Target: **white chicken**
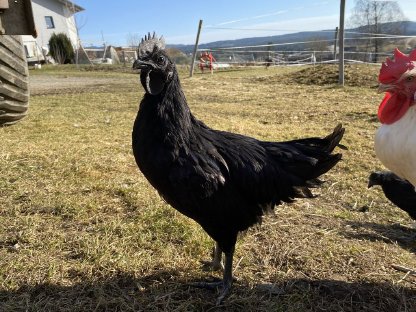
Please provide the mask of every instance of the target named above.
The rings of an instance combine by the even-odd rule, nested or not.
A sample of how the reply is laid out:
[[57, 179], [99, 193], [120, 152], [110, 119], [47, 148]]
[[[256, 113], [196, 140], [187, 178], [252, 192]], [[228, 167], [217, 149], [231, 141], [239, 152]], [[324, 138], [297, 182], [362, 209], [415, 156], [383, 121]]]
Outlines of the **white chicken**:
[[407, 180], [414, 186], [416, 186], [416, 95], [416, 49], [412, 51], [409, 55], [404, 54], [395, 48], [394, 57], [394, 61], [388, 58], [382, 65], [379, 76], [379, 91], [387, 93], [379, 106], [378, 117], [382, 124], [376, 133], [375, 140], [375, 147], [376, 155], [385, 166], [399, 176]]

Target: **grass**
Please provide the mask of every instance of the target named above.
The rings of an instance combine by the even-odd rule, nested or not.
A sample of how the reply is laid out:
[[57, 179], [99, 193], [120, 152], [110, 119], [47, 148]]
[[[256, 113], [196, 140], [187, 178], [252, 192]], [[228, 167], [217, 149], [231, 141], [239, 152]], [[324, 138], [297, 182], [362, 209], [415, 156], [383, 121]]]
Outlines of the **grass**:
[[197, 74], [191, 79], [182, 71], [182, 84], [190, 106], [195, 115], [213, 128], [241, 133], [266, 140], [282, 140], [327, 134], [340, 121], [347, 129], [343, 143], [349, 147], [339, 165], [325, 176], [326, 184], [316, 192], [320, 197], [310, 200], [298, 200], [295, 204], [276, 207], [274, 215], [267, 216], [262, 224], [241, 235], [235, 256], [237, 281], [231, 294], [219, 309], [213, 307], [217, 293], [191, 288], [187, 284], [218, 273], [203, 272], [199, 261], [210, 257], [212, 242], [198, 225], [166, 205], [137, 169], [131, 151], [131, 129], [143, 91], [137, 76], [125, 70], [94, 71], [64, 66], [30, 71], [32, 92], [30, 116], [16, 125], [0, 129], [0, 311], [215, 311], [416, 311], [416, 277], [392, 269], [392, 264], [416, 268], [414, 230], [408, 228], [411, 218], [387, 201], [380, 190], [366, 188], [370, 171], [382, 168], [373, 151], [373, 135], [378, 126], [376, 111], [382, 96], [372, 87], [379, 68], [354, 66], [355, 76], [361, 82], [340, 88], [323, 78], [330, 67], [250, 69], [201, 75]]

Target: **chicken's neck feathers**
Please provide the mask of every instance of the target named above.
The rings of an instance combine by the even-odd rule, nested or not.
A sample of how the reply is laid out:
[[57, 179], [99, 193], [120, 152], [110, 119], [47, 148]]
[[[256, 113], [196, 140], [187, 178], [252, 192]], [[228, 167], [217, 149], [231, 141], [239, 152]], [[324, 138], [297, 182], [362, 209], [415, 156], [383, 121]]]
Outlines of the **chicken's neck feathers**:
[[146, 93], [140, 106], [139, 115], [142, 114], [147, 115], [146, 120], [153, 120], [153, 126], [157, 127], [157, 131], [160, 135], [165, 137], [165, 140], [171, 141], [176, 144], [188, 141], [196, 121], [189, 108], [185, 95], [182, 90], [177, 74], [175, 74], [172, 78], [171, 82], [167, 84], [165, 90], [156, 96], [152, 95]]

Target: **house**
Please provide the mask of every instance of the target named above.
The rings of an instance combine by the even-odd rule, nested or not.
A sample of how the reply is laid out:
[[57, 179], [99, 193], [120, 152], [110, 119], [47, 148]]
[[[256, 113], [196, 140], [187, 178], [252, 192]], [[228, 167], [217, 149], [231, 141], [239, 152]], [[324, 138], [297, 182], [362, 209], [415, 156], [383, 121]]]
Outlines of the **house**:
[[66, 0], [32, 0], [32, 6], [35, 24], [38, 36], [35, 38], [31, 36], [22, 36], [22, 38], [28, 62], [37, 62], [45, 60], [45, 56], [49, 50], [48, 43], [50, 38], [53, 33], [65, 33], [70, 39], [75, 49], [78, 47], [78, 35], [75, 18], [75, 14], [84, 10], [84, 9], [73, 2]]

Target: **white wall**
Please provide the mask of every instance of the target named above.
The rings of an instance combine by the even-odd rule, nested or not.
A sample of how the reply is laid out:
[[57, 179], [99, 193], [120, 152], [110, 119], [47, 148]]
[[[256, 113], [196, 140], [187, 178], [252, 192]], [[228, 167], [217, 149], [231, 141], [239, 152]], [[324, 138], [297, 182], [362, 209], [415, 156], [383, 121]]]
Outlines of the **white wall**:
[[[64, 33], [68, 35], [74, 47], [77, 47], [77, 37], [75, 21], [74, 17], [65, 5], [61, 2], [57, 0], [32, 0], [32, 5], [35, 23], [38, 35], [39, 36], [35, 39], [39, 47], [43, 47], [48, 46], [49, 39], [53, 33]], [[55, 28], [48, 30], [45, 19], [45, 16], [52, 16]], [[28, 42], [34, 40], [32, 36], [23, 36], [23, 41]]]

